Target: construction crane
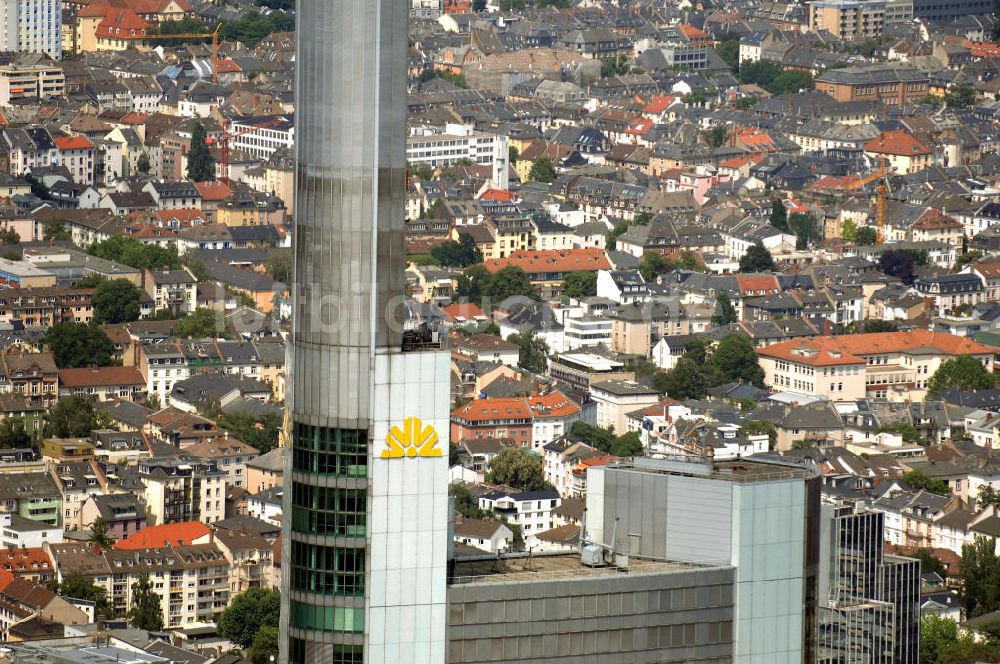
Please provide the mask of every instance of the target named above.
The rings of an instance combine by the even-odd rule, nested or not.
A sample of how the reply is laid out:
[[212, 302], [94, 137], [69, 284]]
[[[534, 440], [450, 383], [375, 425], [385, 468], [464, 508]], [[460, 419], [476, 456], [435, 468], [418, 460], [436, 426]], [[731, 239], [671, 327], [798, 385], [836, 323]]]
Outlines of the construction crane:
[[887, 162], [885, 158], [881, 158], [878, 170], [845, 187], [845, 191], [851, 191], [865, 188], [874, 182], [878, 182], [875, 192], [875, 208], [876, 216], [877, 244], [883, 244], [885, 240], [884, 233], [887, 214], [888, 176]]
[[210, 137], [206, 137], [205, 144], [209, 146], [213, 146], [218, 142], [220, 153], [220, 169], [221, 175], [220, 179], [228, 184], [229, 180], [229, 171], [230, 141], [235, 138], [263, 129], [277, 125], [285, 121], [283, 118], [275, 117], [255, 125], [233, 132], [228, 132], [228, 121], [224, 121], [222, 135], [217, 139]]
[[211, 48], [212, 82], [217, 82], [218, 58], [218, 52], [221, 44], [218, 39], [220, 30], [223, 24], [219, 22], [212, 33], [189, 33], [167, 34], [159, 34], [149, 37], [152, 39], [201, 39], [210, 37], [212, 41]]

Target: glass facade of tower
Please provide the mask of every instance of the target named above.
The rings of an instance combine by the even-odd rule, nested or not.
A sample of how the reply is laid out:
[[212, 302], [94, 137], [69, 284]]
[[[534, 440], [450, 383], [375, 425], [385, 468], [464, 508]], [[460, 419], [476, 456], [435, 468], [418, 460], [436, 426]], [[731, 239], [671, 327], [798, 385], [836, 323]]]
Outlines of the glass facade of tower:
[[[282, 544], [281, 664], [382, 663], [434, 664], [444, 662], [447, 523], [447, 464], [450, 355], [446, 352], [403, 352], [406, 245], [404, 223], [407, 6], [398, 0], [302, 0], [297, 7], [295, 262], [288, 390], [290, 449], [286, 457]], [[420, 433], [445, 452], [423, 458], [383, 456], [390, 428], [421, 421]]]

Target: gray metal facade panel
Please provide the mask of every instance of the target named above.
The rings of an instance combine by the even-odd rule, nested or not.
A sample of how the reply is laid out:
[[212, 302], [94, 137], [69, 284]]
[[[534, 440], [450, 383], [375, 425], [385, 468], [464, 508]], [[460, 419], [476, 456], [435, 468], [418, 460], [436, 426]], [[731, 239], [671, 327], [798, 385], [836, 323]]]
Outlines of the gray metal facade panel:
[[680, 476], [672, 476], [667, 487], [667, 501], [670, 506], [666, 520], [666, 557], [673, 560], [727, 564], [731, 561], [732, 515], [732, 484], [728, 482], [714, 482]]

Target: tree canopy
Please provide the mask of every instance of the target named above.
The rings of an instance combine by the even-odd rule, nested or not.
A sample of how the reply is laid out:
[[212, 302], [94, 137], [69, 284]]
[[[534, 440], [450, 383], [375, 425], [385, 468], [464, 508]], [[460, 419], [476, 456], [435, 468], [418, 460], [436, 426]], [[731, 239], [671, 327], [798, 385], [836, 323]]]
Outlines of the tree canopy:
[[728, 293], [722, 291], [717, 294], [715, 310], [712, 319], [712, 324], [722, 326], [737, 322], [738, 319], [736, 310], [732, 303]]
[[923, 490], [940, 495], [951, 495], [951, 490], [947, 483], [939, 479], [929, 477], [922, 470], [914, 469], [902, 475], [901, 480], [915, 490]]
[[769, 221], [771, 225], [780, 230], [785, 232], [789, 232], [787, 210], [782, 201], [777, 199], [775, 199], [772, 204], [772, 210]]
[[969, 390], [987, 389], [995, 386], [995, 375], [988, 371], [976, 357], [968, 355], [962, 355], [943, 362], [929, 380], [927, 387], [929, 396], [936, 396], [946, 389]]
[[106, 589], [96, 585], [91, 577], [75, 573], [69, 575], [60, 583], [50, 583], [50, 589], [64, 597], [94, 602], [96, 610], [101, 613], [107, 610], [108, 606]]
[[161, 608], [161, 597], [154, 591], [147, 572], [143, 571], [139, 575], [138, 580], [132, 585], [132, 597], [133, 603], [128, 615], [129, 623], [133, 628], [151, 631], [161, 631], [163, 627], [163, 614]]
[[212, 309], [204, 307], [199, 307], [193, 312], [178, 320], [174, 327], [173, 333], [176, 338], [201, 338], [221, 336], [225, 329], [222, 314]]
[[744, 273], [763, 272], [772, 272], [776, 270], [776, 266], [770, 251], [759, 242], [748, 248], [747, 252], [740, 258], [739, 265], [739, 271]]
[[548, 367], [549, 346], [544, 339], [535, 335], [533, 329], [520, 333], [515, 333], [508, 336], [507, 341], [514, 343], [519, 347], [519, 354], [518, 365], [535, 373], [544, 373]]
[[608, 454], [624, 457], [644, 456], [644, 450], [638, 432], [630, 432], [617, 436], [611, 430], [587, 424], [577, 420], [573, 424], [567, 437], [571, 440], [585, 443]]
[[546, 157], [540, 157], [533, 163], [529, 173], [529, 179], [535, 181], [546, 183], [551, 183], [556, 177], [556, 170], [551, 160]]
[[106, 280], [98, 285], [92, 298], [93, 314], [93, 321], [98, 324], [104, 323], [113, 324], [127, 323], [138, 320], [141, 312], [140, 307], [140, 292], [134, 284], [126, 279]]
[[68, 395], [60, 398], [45, 414], [46, 434], [53, 437], [65, 438], [72, 437], [88, 437], [93, 429], [98, 428], [99, 418], [91, 402], [82, 396]]
[[977, 535], [974, 541], [963, 545], [961, 572], [963, 587], [962, 602], [968, 617], [973, 618], [1000, 609], [1000, 557], [996, 556], [993, 539]]
[[594, 296], [596, 295], [597, 281], [597, 273], [592, 271], [578, 271], [566, 275], [561, 292], [568, 297], [573, 298], [580, 298]]
[[539, 294], [527, 275], [520, 267], [508, 266], [492, 274], [482, 265], [473, 265], [458, 277], [457, 295], [481, 306], [487, 311], [507, 298], [517, 296], [538, 300]]
[[486, 477], [487, 483], [504, 485], [524, 491], [531, 491], [551, 487], [545, 480], [543, 464], [541, 458], [523, 448], [517, 447], [505, 447], [490, 460]]
[[296, 28], [294, 19], [289, 15], [279, 11], [273, 12], [265, 16], [256, 11], [251, 11], [243, 14], [237, 21], [225, 22], [220, 32], [221, 38], [229, 42], [236, 41], [241, 42], [252, 49], [272, 33], [292, 31]]
[[431, 255], [440, 265], [450, 267], [465, 267], [482, 262], [483, 257], [472, 236], [467, 233], [460, 233], [458, 241], [448, 241], [442, 244], [434, 246], [431, 250]]
[[678, 400], [703, 398], [706, 394], [707, 387], [705, 377], [700, 366], [687, 356], [679, 358], [673, 369], [655, 378], [653, 382], [653, 387], [671, 398]]
[[877, 230], [869, 226], [864, 226], [857, 229], [856, 231], [854, 240], [857, 245], [874, 245], [877, 241]]
[[[196, 182], [214, 181], [216, 177], [215, 163], [207, 144], [207, 133], [203, 125], [199, 122], [194, 127], [187, 157], [187, 178]], [[229, 174], [221, 174], [226, 178]]]
[[161, 270], [166, 269], [179, 269], [181, 264], [175, 247], [166, 248], [153, 244], [144, 243], [132, 237], [116, 235], [87, 247], [87, 253], [104, 259], [121, 263], [137, 269]]
[[278, 628], [279, 624], [280, 604], [280, 595], [277, 591], [260, 588], [252, 588], [232, 598], [230, 604], [220, 615], [217, 622], [219, 635], [244, 648], [251, 647], [255, 638], [262, 627]]
[[61, 368], [73, 368], [93, 366], [107, 366], [115, 364], [113, 357], [115, 350], [113, 342], [99, 327], [82, 323], [68, 322], [60, 322], [50, 328], [42, 340], [52, 352], [57, 366]]

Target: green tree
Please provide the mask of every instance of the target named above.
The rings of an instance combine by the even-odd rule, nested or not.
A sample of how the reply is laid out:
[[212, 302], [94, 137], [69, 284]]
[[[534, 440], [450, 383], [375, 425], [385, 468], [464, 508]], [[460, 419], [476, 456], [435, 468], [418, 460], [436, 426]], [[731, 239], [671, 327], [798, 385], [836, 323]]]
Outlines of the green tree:
[[157, 632], [163, 630], [163, 615], [161, 609], [161, 597], [154, 591], [147, 572], [143, 571], [139, 575], [138, 580], [132, 585], [132, 593], [133, 603], [128, 615], [129, 625], [134, 628]]
[[485, 478], [488, 483], [508, 486], [523, 491], [529, 491], [550, 488], [544, 477], [544, 470], [541, 458], [523, 448], [517, 447], [505, 447], [490, 460]]
[[1000, 609], [1000, 559], [995, 554], [994, 542], [992, 538], [977, 535], [974, 541], [963, 545], [961, 572], [963, 590], [962, 599], [966, 614], [970, 619]]
[[721, 291], [717, 294], [715, 311], [712, 318], [712, 324], [720, 326], [726, 325], [737, 322], [737, 313], [728, 294], [724, 291]]
[[718, 43], [715, 47], [716, 52], [723, 61], [735, 71], [739, 69], [739, 48], [740, 46], [739, 39], [728, 39]]
[[514, 266], [508, 266], [494, 273], [483, 286], [482, 294], [484, 298], [488, 298], [491, 303], [499, 303], [511, 297], [523, 297], [538, 300], [539, 296], [536, 288], [532, 285], [528, 276], [521, 268]]
[[98, 420], [97, 415], [90, 401], [81, 396], [69, 395], [60, 398], [45, 414], [46, 435], [59, 438], [78, 437], [86, 437], [90, 435], [92, 430], [98, 427]]
[[613, 432], [607, 429], [587, 424], [581, 421], [576, 421], [573, 424], [567, 437], [574, 442], [582, 442], [595, 448], [606, 452], [610, 450], [614, 443], [615, 437]]
[[706, 381], [700, 367], [687, 357], [681, 357], [674, 368], [664, 374], [662, 379], [658, 381], [654, 380], [654, 388], [664, 393], [671, 398], [678, 400], [691, 399], [702, 399], [706, 394]]
[[529, 179], [535, 181], [546, 183], [550, 183], [555, 180], [557, 174], [551, 160], [546, 157], [540, 157], [533, 163], [529, 173]]
[[645, 452], [638, 432], [632, 431], [615, 438], [610, 449], [610, 454], [621, 457], [630, 457], [643, 456]]
[[481, 509], [476, 499], [464, 485], [460, 484], [450, 484], [448, 488], [448, 494], [454, 497], [455, 511], [459, 514], [467, 518], [489, 518], [494, 516], [491, 512]]
[[947, 578], [947, 573], [944, 564], [937, 558], [933, 554], [929, 549], [923, 548], [918, 548], [910, 556], [921, 561], [921, 574], [927, 574], [936, 573], [943, 578]]
[[927, 476], [922, 470], [914, 469], [902, 475], [901, 480], [915, 490], [924, 490], [936, 494], [945, 496], [951, 494], [951, 490], [945, 481]]
[[431, 250], [431, 255], [440, 265], [450, 267], [465, 267], [482, 262], [483, 257], [472, 236], [467, 233], [460, 233], [458, 241], [448, 241], [442, 244], [434, 246]]
[[673, 262], [656, 252], [648, 252], [643, 254], [638, 267], [641, 274], [646, 282], [655, 282], [659, 276], [666, 274], [674, 270], [677, 266]]
[[90, 536], [89, 541], [105, 550], [111, 548], [113, 543], [108, 534], [109, 527], [106, 521], [103, 517], [99, 516], [92, 522], [90, 529]]
[[623, 55], [605, 58], [601, 59], [601, 77], [604, 78], [627, 74], [630, 68], [627, 57]]
[[756, 95], [747, 95], [739, 98], [735, 101], [733, 105], [737, 110], [746, 111], [754, 107], [759, 101], [759, 97]]
[[813, 76], [808, 72], [796, 70], [788, 70], [781, 73], [777, 76], [765, 87], [771, 94], [776, 95], [795, 93], [803, 89], [811, 89], [815, 87]]
[[101, 613], [105, 612], [108, 608], [107, 594], [105, 589], [96, 585], [90, 577], [74, 573], [68, 576], [60, 583], [56, 583], [51, 589], [64, 597], [94, 602], [96, 610]]
[[948, 108], [967, 109], [971, 107], [976, 101], [976, 91], [970, 84], [962, 83], [949, 88], [944, 95], [944, 100]]
[[1000, 646], [993, 643], [978, 643], [969, 638], [960, 638], [959, 642], [944, 649], [937, 659], [937, 664], [966, 664], [986, 662], [1000, 662]]
[[[269, 251], [265, 264], [265, 268], [272, 279], [287, 285], [292, 283], [293, 258], [291, 250], [284, 248], [276, 248]], [[207, 281], [208, 279], [197, 278], [200, 281]], [[188, 267], [194, 272], [190, 265]]]
[[906, 251], [900, 250], [888, 250], [881, 253], [879, 265], [884, 274], [898, 278], [905, 284], [909, 285], [913, 283], [914, 279], [914, 259], [913, 255]]
[[989, 389], [995, 385], [995, 376], [987, 370], [976, 357], [968, 355], [962, 355], [943, 362], [931, 377], [928, 383], [928, 396], [936, 396], [946, 389], [969, 390]]
[[856, 235], [858, 228], [857, 224], [853, 219], [847, 218], [841, 223], [841, 238], [846, 241], [853, 242], [856, 240]]
[[562, 288], [562, 294], [572, 298], [579, 298], [595, 296], [597, 283], [597, 273], [590, 271], [578, 271], [566, 275]]
[[[187, 178], [196, 182], [213, 181], [217, 178], [214, 160], [209, 150], [206, 130], [200, 122], [195, 124], [192, 134], [190, 149], [187, 155]], [[229, 174], [222, 174], [225, 178]]]
[[251, 647], [254, 639], [262, 627], [278, 628], [279, 624], [280, 604], [280, 595], [278, 591], [260, 588], [252, 588], [232, 598], [228, 607], [220, 615], [217, 621], [217, 628], [219, 635], [244, 648]]
[[96, 273], [91, 273], [77, 280], [74, 284], [74, 288], [87, 289], [95, 289], [107, 280], [103, 275]]
[[920, 664], [936, 664], [941, 654], [959, 642], [959, 631], [957, 623], [952, 619], [940, 617], [933, 614], [926, 614], [921, 617], [920, 632], [920, 651], [919, 658]]
[[706, 141], [711, 147], [716, 148], [721, 147], [725, 142], [728, 131], [728, 126], [720, 125], [704, 132], [703, 135]]
[[513, 333], [506, 340], [519, 346], [519, 356], [518, 365], [529, 371], [536, 373], [543, 373], [547, 371], [548, 365], [547, 361], [549, 348], [545, 340], [536, 336], [533, 330], [529, 330], [523, 333]]
[[782, 201], [775, 199], [772, 205], [772, 210], [769, 221], [772, 226], [784, 232], [790, 232], [790, 227], [789, 229], [787, 210]]
[[117, 324], [131, 322], [139, 319], [140, 313], [140, 294], [138, 288], [131, 282], [125, 279], [114, 279], [105, 281], [98, 285], [92, 298], [93, 314], [93, 321], [98, 324]]
[[180, 338], [202, 338], [222, 336], [225, 326], [221, 314], [212, 309], [204, 307], [199, 307], [195, 311], [181, 319], [174, 325], [173, 336]]
[[465, 270], [457, 279], [456, 294], [460, 300], [467, 300], [480, 305], [484, 295], [484, 291], [492, 276], [488, 269], [483, 265], [473, 265]]
[[801, 250], [808, 248], [813, 241], [819, 239], [816, 229], [815, 219], [812, 214], [804, 213], [796, 213], [789, 217], [788, 222], [789, 228], [796, 236], [796, 248]]
[[759, 387], [763, 387], [764, 373], [758, 362], [757, 354], [750, 338], [742, 334], [734, 333], [727, 335], [720, 341], [706, 361], [706, 375], [711, 377], [710, 384], [720, 384], [730, 381], [745, 381]]
[[68, 241], [72, 240], [72, 236], [66, 228], [65, 222], [58, 220], [48, 220], [43, 223], [43, 241]]
[[260, 415], [255, 415], [245, 411], [236, 411], [236, 412], [219, 415], [215, 422], [237, 439], [259, 450], [262, 455], [277, 446], [280, 431], [283, 424], [281, 414], [270, 412]]
[[137, 269], [161, 270], [166, 269], [179, 269], [181, 264], [175, 247], [166, 248], [158, 245], [144, 243], [132, 237], [121, 235], [116, 235], [105, 240], [94, 244], [87, 248], [88, 253], [97, 257], [121, 263]]
[[783, 72], [783, 67], [780, 63], [770, 60], [761, 60], [753, 62], [748, 61], [740, 63], [738, 76], [741, 83], [746, 84], [756, 84], [762, 87], [769, 88], [770, 84]]
[[621, 235], [625, 234], [629, 227], [627, 222], [621, 221], [616, 224], [612, 229], [608, 231], [605, 237], [605, 247], [608, 251], [612, 251], [616, 249], [616, 242]]
[[509, 146], [508, 153], [508, 158], [510, 166], [515, 166], [520, 158], [520, 153], [516, 146]]
[[93, 325], [70, 322], [60, 322], [50, 328], [47, 334], [42, 338], [42, 342], [48, 346], [53, 353], [56, 364], [59, 368], [72, 368], [93, 366], [109, 366], [116, 363], [113, 359], [115, 348], [113, 343], [100, 327]]
[[240, 42], [253, 49], [270, 34], [276, 32], [294, 31], [294, 20], [290, 15], [280, 12], [275, 12], [263, 17], [257, 10], [244, 13], [237, 21], [224, 22], [220, 32], [221, 38], [228, 42]]
[[705, 339], [699, 338], [692, 338], [685, 343], [685, 351], [684, 356], [693, 361], [698, 366], [704, 365], [707, 360], [711, 343]]
[[141, 153], [136, 162], [136, 169], [139, 174], [144, 175], [148, 175], [151, 169], [151, 166], [147, 152]]
[[777, 269], [770, 251], [759, 242], [758, 242], [748, 248], [747, 252], [740, 258], [739, 265], [739, 271], [744, 273], [763, 272], [772, 272]]
[[632, 222], [635, 225], [641, 226], [645, 226], [649, 224], [652, 220], [653, 216], [652, 212], [648, 211], [640, 211], [634, 215]]
[[279, 628], [266, 625], [260, 628], [254, 637], [251, 648], [251, 660], [252, 664], [270, 664], [277, 661], [279, 650]]
[[855, 243], [862, 246], [875, 244], [877, 240], [877, 233], [876, 229], [866, 226], [857, 229], [855, 236]]
[[991, 505], [1000, 506], [1000, 491], [995, 490], [990, 484], [981, 484], [976, 496], [976, 508], [981, 509]]
[[707, 96], [704, 90], [700, 89], [695, 89], [682, 97], [682, 103], [690, 105], [700, 105], [706, 103], [707, 99]]
[[12, 229], [4, 228], [0, 230], [0, 242], [4, 245], [18, 244], [20, 241], [20, 237], [18, 233]]
[[862, 328], [863, 333], [875, 333], [894, 332], [898, 331], [898, 324], [892, 321], [876, 320], [868, 320], [863, 323]]
[[17, 416], [6, 416], [0, 423], [0, 448], [4, 449], [25, 448], [30, 447], [33, 441], [26, 428], [24, 418]]

